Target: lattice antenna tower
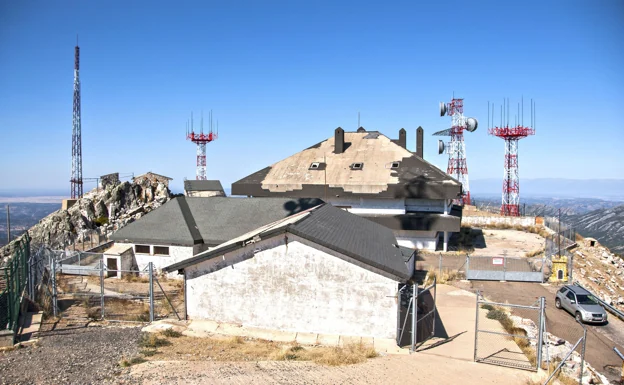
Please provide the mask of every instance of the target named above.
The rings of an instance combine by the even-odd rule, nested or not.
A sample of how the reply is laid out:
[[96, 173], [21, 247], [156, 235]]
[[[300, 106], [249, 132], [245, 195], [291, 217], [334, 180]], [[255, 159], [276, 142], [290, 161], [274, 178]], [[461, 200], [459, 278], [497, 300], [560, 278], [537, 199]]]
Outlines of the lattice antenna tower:
[[535, 134], [535, 103], [531, 98], [530, 126], [524, 126], [523, 122], [524, 112], [523, 99], [518, 105], [518, 113], [515, 117], [515, 124], [510, 126], [509, 99], [504, 99], [501, 106], [500, 121], [500, 125], [496, 126], [494, 122], [494, 104], [491, 105], [491, 124], [490, 121], [490, 103], [488, 100], [488, 133], [505, 140], [504, 176], [502, 190], [502, 200], [500, 214], [506, 216], [520, 216], [520, 196], [519, 183], [518, 160], [518, 146], [519, 140]]
[[82, 159], [81, 134], [81, 98], [79, 74], [79, 57], [80, 49], [77, 42], [75, 49], [74, 84], [73, 96], [72, 141], [72, 170], [70, 182], [71, 186], [71, 199], [80, 199], [83, 195]]
[[454, 200], [453, 203], [459, 205], [470, 205], [471, 202], [465, 144], [463, 134], [465, 130], [473, 132], [477, 129], [478, 123], [477, 119], [464, 117], [463, 112], [463, 99], [453, 97], [450, 103], [440, 102], [440, 116], [450, 115], [452, 119], [451, 128], [434, 133], [433, 135], [442, 136], [450, 136], [451, 140], [446, 144], [441, 140], [438, 141], [438, 151], [440, 155], [446, 150], [449, 156], [447, 171], [448, 174], [456, 179], [462, 184], [463, 194], [462, 198]]
[[212, 109], [209, 113], [209, 132], [204, 134], [203, 123], [203, 110], [201, 114], [200, 129], [199, 133], [194, 133], [193, 114], [191, 111], [190, 126], [187, 120], [186, 138], [196, 144], [197, 148], [196, 153], [197, 157], [196, 170], [196, 180], [206, 180], [206, 144], [216, 140], [218, 136], [218, 127], [216, 132], [213, 131], [213, 116]]

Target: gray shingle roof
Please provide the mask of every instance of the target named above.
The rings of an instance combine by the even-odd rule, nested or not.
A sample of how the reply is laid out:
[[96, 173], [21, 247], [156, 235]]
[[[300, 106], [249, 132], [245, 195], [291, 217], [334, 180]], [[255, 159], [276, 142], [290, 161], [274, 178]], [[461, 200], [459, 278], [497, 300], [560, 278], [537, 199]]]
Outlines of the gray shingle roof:
[[[269, 238], [279, 233], [288, 232], [340, 253], [357, 261], [360, 266], [368, 269], [375, 268], [405, 280], [411, 278], [406, 263], [406, 257], [403, 250], [397, 245], [397, 240], [391, 230], [375, 223], [327, 204], [322, 205], [312, 210], [308, 215], [301, 214], [301, 219], [285, 226], [275, 225], [266, 230], [249, 236], [258, 236], [262, 239]], [[242, 247], [244, 242], [229, 243], [205, 252], [194, 257], [166, 267], [165, 271], [173, 271], [181, 269], [237, 249]]]
[[223, 188], [219, 180], [184, 180], [184, 191], [217, 191], [224, 192]]
[[164, 244], [190, 246], [203, 243], [213, 246], [220, 244], [262, 226], [323, 203], [320, 199], [264, 198], [198, 197], [177, 197], [132, 223], [125, 226], [113, 234], [111, 238], [116, 241], [125, 241], [135, 243]]

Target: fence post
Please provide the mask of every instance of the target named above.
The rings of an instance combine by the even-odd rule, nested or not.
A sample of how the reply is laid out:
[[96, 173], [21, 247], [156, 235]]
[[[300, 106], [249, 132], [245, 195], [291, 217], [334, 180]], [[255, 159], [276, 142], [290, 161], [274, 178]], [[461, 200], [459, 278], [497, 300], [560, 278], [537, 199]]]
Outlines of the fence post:
[[583, 339], [581, 351], [580, 373], [579, 376], [579, 384], [582, 384], [582, 380], [584, 367], [584, 362], [586, 343], [587, 329], [583, 324]]
[[477, 349], [478, 337], [479, 309], [479, 298], [480, 294], [479, 290], [477, 290], [476, 295], [476, 309], [475, 330], [474, 351], [474, 361], [477, 362]]
[[56, 270], [56, 260], [54, 257], [52, 260], [52, 285], [53, 293], [52, 300], [53, 312], [53, 316], [56, 317], [58, 316], [57, 307], [57, 291]]
[[149, 298], [150, 318], [150, 322], [154, 322], [154, 301], [153, 280], [153, 263], [149, 262]]
[[436, 298], [437, 296], [437, 277], [434, 277], [433, 286], [434, 292], [433, 301], [434, 305], [433, 320], [432, 332], [431, 337], [435, 336], [435, 326], [436, 322], [437, 306]]
[[100, 292], [101, 300], [100, 298], [101, 312], [101, 318], [104, 319], [105, 317], [105, 308], [104, 287], [104, 270], [105, 266], [104, 261], [104, 255], [102, 255], [102, 258], [100, 262]]
[[537, 369], [540, 369], [542, 364], [542, 360], [543, 338], [543, 333], [544, 313], [545, 301], [545, 297], [540, 297], [539, 323], [538, 339], [537, 343], [538, 347], [537, 356]]
[[418, 291], [418, 285], [415, 281], [412, 287], [413, 291], [412, 296], [413, 305], [412, 312], [412, 325], [411, 348], [411, 352], [415, 352], [415, 345], [417, 341], [417, 319], [418, 313], [417, 309]]

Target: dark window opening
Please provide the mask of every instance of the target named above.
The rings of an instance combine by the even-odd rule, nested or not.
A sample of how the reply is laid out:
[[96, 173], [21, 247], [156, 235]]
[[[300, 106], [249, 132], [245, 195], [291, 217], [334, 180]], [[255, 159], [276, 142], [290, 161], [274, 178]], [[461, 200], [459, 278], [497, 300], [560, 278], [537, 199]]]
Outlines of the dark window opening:
[[154, 246], [154, 255], [169, 255], [169, 247], [159, 246]]
[[349, 167], [353, 170], [361, 170], [363, 167], [363, 163], [354, 163]]
[[563, 272], [562, 270], [558, 270], [557, 277], [560, 280], [564, 279], [563, 278]]
[[314, 162], [309, 166], [309, 170], [323, 170], [324, 168], [324, 163], [322, 162]]
[[391, 167], [393, 169], [395, 169], [399, 167], [400, 166], [400, 162], [392, 162]]
[[135, 252], [138, 254], [150, 254], [150, 246], [148, 245], [135, 245]]

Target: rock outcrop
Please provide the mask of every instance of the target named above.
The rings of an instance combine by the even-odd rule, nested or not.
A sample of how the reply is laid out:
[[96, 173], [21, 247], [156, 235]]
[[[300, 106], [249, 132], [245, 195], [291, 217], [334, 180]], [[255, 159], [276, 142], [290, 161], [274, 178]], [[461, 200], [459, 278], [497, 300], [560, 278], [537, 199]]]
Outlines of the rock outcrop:
[[[167, 186], [163, 183], [144, 181], [137, 183], [126, 182], [109, 185], [103, 189], [89, 191], [71, 207], [66, 210], [59, 210], [42, 219], [39, 223], [29, 229], [29, 233], [32, 239], [31, 244], [35, 246], [45, 244], [52, 248], [62, 248], [75, 242], [81, 242], [87, 234], [93, 233], [95, 229], [100, 235], [108, 235], [165, 203], [171, 198], [171, 194]], [[14, 241], [0, 250], [0, 258], [4, 259], [12, 254], [15, 243]]]

